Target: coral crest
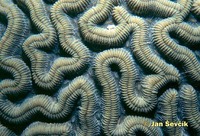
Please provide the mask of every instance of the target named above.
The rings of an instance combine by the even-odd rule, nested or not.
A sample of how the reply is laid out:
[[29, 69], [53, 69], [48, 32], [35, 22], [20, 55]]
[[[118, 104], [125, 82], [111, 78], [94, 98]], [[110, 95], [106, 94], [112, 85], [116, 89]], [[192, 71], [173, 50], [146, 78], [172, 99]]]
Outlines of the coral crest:
[[200, 77], [200, 0], [180, 0], [176, 1], [164, 0], [0, 0], [0, 136], [15, 136], [20, 135], [24, 136], [41, 135], [68, 136], [112, 136], [142, 135], [155, 136], [186, 136], [200, 135], [199, 87]]

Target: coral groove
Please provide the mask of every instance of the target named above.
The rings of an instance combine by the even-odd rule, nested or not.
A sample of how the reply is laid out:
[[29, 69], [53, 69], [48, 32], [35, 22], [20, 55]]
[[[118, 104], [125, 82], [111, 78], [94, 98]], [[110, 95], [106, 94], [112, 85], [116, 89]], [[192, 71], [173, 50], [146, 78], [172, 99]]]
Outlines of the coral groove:
[[80, 19], [79, 21], [79, 25], [80, 31], [85, 41], [89, 42], [90, 43], [99, 45], [107, 48], [111, 47], [115, 47], [119, 46], [124, 43], [127, 39], [131, 30], [131, 28], [124, 23], [122, 23], [118, 24], [115, 28], [109, 30], [109, 29], [104, 28], [97, 26], [100, 22], [101, 23], [107, 19], [111, 13], [114, 6], [114, 5], [118, 5], [117, 0], [99, 0], [98, 4], [94, 7], [90, 9], [86, 12], [84, 14]]
[[[159, 102], [158, 102], [161, 109], [158, 112], [158, 120], [164, 123], [167, 121], [170, 122], [180, 122], [180, 121], [177, 115], [178, 111], [178, 92], [174, 89], [169, 89], [159, 98]], [[173, 135], [180, 136], [184, 135], [183, 132], [183, 128], [178, 126], [176, 128], [176, 126], [174, 127], [165, 127], [165, 131], [166, 135], [170, 136]]]
[[[155, 136], [186, 136], [200, 135], [200, 113], [199, 109], [200, 73], [200, 28], [199, 24], [200, 14], [200, 0], [81, 0], [0, 0], [0, 136], [30, 136], [34, 135], [67, 136], [132, 136], [140, 135]], [[171, 126], [166, 126], [167, 121]], [[185, 127], [182, 122], [186, 123]]]
[[180, 96], [182, 100], [183, 115], [185, 119], [186, 118], [193, 129], [194, 128], [197, 132], [199, 136], [200, 133], [200, 128], [199, 124], [200, 120], [200, 114], [198, 105], [198, 101], [196, 92], [192, 86], [188, 85], [183, 85], [181, 89], [181, 94]]
[[[39, 48], [50, 48], [55, 41], [56, 37], [56, 33], [54, 28], [49, 19], [43, 3], [41, 0], [35, 1], [21, 1], [29, 8], [32, 20], [41, 32], [40, 34], [30, 36], [24, 43], [23, 48], [27, 55], [31, 59], [33, 77], [36, 83], [39, 86], [46, 89], [52, 89], [59, 85], [63, 78], [63, 74], [69, 72], [67, 73], [73, 72], [79, 70], [85, 66], [89, 60], [90, 55], [88, 49], [83, 45], [72, 35], [73, 31], [71, 24], [67, 19], [63, 19], [63, 15], [64, 11], [59, 12], [63, 7], [58, 5], [65, 1], [57, 2], [52, 9], [52, 19], [56, 26], [57, 30], [60, 35], [59, 35], [61, 46], [65, 52], [73, 56], [69, 58], [64, 57], [60, 57], [55, 60], [50, 69], [48, 69], [49, 62], [47, 61], [49, 57], [47, 53], [39, 50]], [[72, 3], [75, 4], [77, 3]]]
[[[153, 32], [153, 40], [156, 46], [157, 47], [158, 47], [160, 51], [166, 55], [166, 56], [171, 58], [172, 60], [177, 61], [183, 65], [185, 70], [194, 81], [199, 82], [200, 80], [200, 64], [194, 53], [189, 49], [187, 47], [181, 46], [170, 38], [169, 33], [175, 31], [176, 31], [183, 36], [180, 37], [185, 37], [185, 39], [189, 39], [187, 37], [188, 34], [192, 35], [188, 41], [191, 41], [196, 42], [195, 37], [197, 33], [198, 29], [190, 33], [189, 32], [192, 30], [191, 27], [183, 27], [183, 24], [180, 23], [189, 12], [189, 11], [191, 7], [191, 0], [190, 2], [189, 0], [185, 2], [186, 4], [185, 8], [179, 13], [170, 18], [165, 19], [155, 24]], [[189, 30], [191, 30], [190, 31], [186, 31]], [[199, 40], [198, 38], [197, 42]], [[180, 29], [183, 28], [185, 29]]]
[[[153, 75], [147, 76], [141, 81], [141, 84], [137, 85], [137, 81], [140, 81], [138, 72], [135, 66], [135, 63], [132, 58], [129, 52], [123, 49], [111, 49], [98, 54], [95, 60], [95, 73], [103, 88], [104, 105], [103, 116], [103, 126], [104, 132], [108, 135], [112, 134], [118, 122], [118, 118], [121, 116], [119, 111], [120, 107], [120, 99], [118, 94], [117, 96], [117, 84], [112, 76], [109, 66], [112, 64], [117, 64], [120, 68], [121, 75], [120, 84], [120, 88], [122, 91], [122, 95], [124, 100], [129, 107], [135, 111], [139, 111], [146, 112], [152, 109], [155, 105], [157, 101], [156, 95], [158, 90], [167, 81], [161, 76], [157, 76]], [[136, 90], [140, 86], [141, 89]], [[122, 132], [126, 134], [128, 133]]]
[[[164, 0], [127, 0], [127, 4], [132, 11], [137, 14], [149, 14], [149, 13], [160, 16], [164, 17], [168, 17], [173, 15], [180, 11], [183, 8], [181, 4], [180, 3], [176, 3], [172, 1]], [[183, 1], [185, 0], [181, 0], [179, 1]]]
[[97, 133], [99, 128], [98, 123], [94, 115], [93, 114], [95, 111], [96, 104], [95, 89], [92, 83], [88, 81], [88, 79], [84, 77], [78, 77], [72, 81], [69, 86], [60, 91], [60, 93], [57, 97], [56, 101], [52, 99], [52, 98], [45, 95], [38, 95], [28, 99], [20, 104], [14, 104], [9, 101], [5, 101], [5, 95], [7, 94], [1, 94], [0, 97], [0, 107], [1, 111], [0, 115], [6, 120], [15, 124], [24, 122], [29, 120], [32, 116], [38, 112], [42, 113], [42, 114], [48, 118], [53, 119], [63, 119], [70, 113], [73, 106], [74, 101], [80, 96], [82, 97], [82, 106], [79, 112], [80, 126], [81, 124], [80, 129], [77, 133], [81, 135], [86, 135], [85, 132], [88, 135], [92, 135]]

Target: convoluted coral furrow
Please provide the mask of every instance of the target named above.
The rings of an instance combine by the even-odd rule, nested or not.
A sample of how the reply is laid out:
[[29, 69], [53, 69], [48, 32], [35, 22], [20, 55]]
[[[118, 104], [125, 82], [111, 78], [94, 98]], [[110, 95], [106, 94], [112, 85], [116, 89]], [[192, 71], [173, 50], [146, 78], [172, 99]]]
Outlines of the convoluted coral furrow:
[[[31, 66], [33, 75], [33, 78], [38, 85], [45, 88], [52, 88], [61, 80], [61, 76], [56, 71], [51, 69], [49, 73], [47, 74], [45, 70], [46, 66], [48, 63], [48, 57], [45, 53], [38, 50], [37, 48], [43, 48], [41, 47], [50, 48], [55, 41], [56, 35], [55, 31], [46, 12], [43, 1], [41, 0], [32, 0], [28, 1], [24, 0], [19, 1], [28, 8], [30, 12], [31, 19], [36, 27], [42, 32], [39, 34], [30, 36], [24, 43], [23, 45], [23, 49], [29, 58], [31, 62]], [[53, 79], [52, 76], [56, 76]]]
[[[177, 36], [180, 37], [183, 42], [186, 42], [190, 44], [199, 44], [200, 42], [200, 37], [199, 39], [200, 35], [200, 29], [199, 25], [198, 27], [193, 27], [193, 26], [186, 23], [181, 23], [176, 30]], [[189, 44], [188, 46], [190, 46]]]
[[[63, 78], [63, 74], [68, 72], [73, 72], [80, 69], [84, 67], [88, 61], [89, 56], [88, 49], [72, 36], [68, 37], [70, 36], [68, 35], [73, 33], [73, 28], [71, 28], [71, 25], [67, 19], [63, 20], [63, 15], [57, 17], [54, 16], [53, 19], [56, 24], [58, 31], [61, 44], [62, 47], [65, 51], [73, 56], [72, 58], [62, 57], [59, 58], [54, 61], [50, 69], [50, 71], [47, 67], [48, 64], [49, 66], [48, 58], [49, 58], [47, 54], [43, 52], [38, 50], [37, 48], [43, 47], [48, 48], [54, 43], [56, 36], [55, 30], [54, 29], [49, 19], [43, 3], [41, 0], [35, 0], [33, 1], [24, 1], [23, 3], [29, 8], [31, 16], [31, 18], [34, 23], [38, 28], [41, 33], [37, 35], [34, 35], [28, 38], [25, 42], [23, 46], [26, 53], [30, 59], [32, 65], [33, 77], [37, 85], [46, 89], [51, 89], [59, 85], [60, 82]], [[62, 19], [62, 23], [56, 22], [60, 20], [61, 19]], [[54, 4], [56, 8], [58, 6], [60, 2], [58, 4]], [[57, 11], [54, 7], [53, 10], [57, 13]], [[60, 29], [64, 27], [64, 32]], [[69, 30], [70, 32], [68, 33], [64, 33]], [[63, 26], [62, 27], [64, 21], [65, 25]], [[60, 15], [59, 12], [58, 15]]]
[[12, 74], [12, 75], [14, 79], [15, 80], [11, 79], [5, 79], [0, 82], [0, 94], [4, 94], [15, 95], [25, 92], [29, 91], [31, 87], [31, 77], [29, 69], [25, 64], [24, 62], [18, 59], [11, 57], [10, 57], [1, 61], [0, 65], [0, 69], [2, 69]]
[[112, 134], [116, 136], [136, 136], [136, 132], [138, 131], [142, 131], [145, 135], [152, 136], [163, 136], [161, 129], [158, 127], [152, 127], [151, 125], [153, 121], [153, 120], [147, 118], [134, 116], [127, 116], [123, 121], [122, 123], [117, 125], [116, 129], [114, 130]]
[[192, 79], [194, 79], [194, 81], [200, 81], [200, 65], [195, 55], [191, 51], [191, 50], [185, 47], [181, 46], [174, 41], [170, 38], [169, 33], [177, 30], [181, 21], [187, 14], [191, 6], [191, 2], [189, 1], [185, 4], [189, 6], [187, 7], [185, 7], [184, 10], [173, 17], [163, 20], [159, 22], [154, 26], [153, 31], [153, 40], [155, 44], [159, 49], [162, 52], [168, 57], [181, 63], [183, 63], [184, 68], [189, 74]]
[[114, 28], [109, 30], [105, 28], [102, 28], [96, 25], [106, 20], [109, 16], [112, 11], [113, 7], [117, 4], [116, 0], [99, 0], [99, 1], [96, 6], [90, 9], [81, 17], [79, 21], [79, 25], [80, 31], [85, 41], [86, 41], [93, 44], [108, 48], [111, 47], [115, 47], [119, 46], [124, 43], [127, 39], [131, 30], [129, 26], [128, 26], [124, 23], [119, 24]]
[[59, 124], [53, 123], [49, 124], [51, 123], [34, 122], [36, 123], [33, 123], [26, 128], [21, 135], [23, 136], [27, 136], [42, 135], [53, 135], [66, 136], [70, 136], [72, 133], [72, 128], [71, 124], [67, 123]]
[[95, 92], [95, 88], [89, 79], [81, 76], [81, 77], [76, 78], [71, 82], [69, 86], [60, 91], [56, 101], [51, 98], [51, 97], [44, 95], [37, 95], [31, 98], [27, 98], [26, 101], [25, 101], [20, 104], [14, 104], [7, 100], [6, 100], [5, 96], [6, 94], [1, 93], [0, 96], [0, 111], [1, 109], [0, 115], [6, 120], [13, 123], [21, 123], [28, 120], [29, 119], [35, 114], [39, 112], [41, 113], [48, 118], [55, 119], [63, 119], [70, 113], [74, 103], [75, 102], [77, 98], [81, 97], [81, 106], [79, 113], [80, 127], [81, 128], [76, 131], [82, 135], [94, 135], [98, 133], [99, 125], [98, 127], [98, 122], [93, 114], [95, 112], [96, 100]]
[[6, 57], [16, 55], [16, 52], [19, 51], [21, 45], [26, 36], [28, 28], [25, 16], [22, 12], [12, 1], [8, 0], [1, 0], [0, 3], [0, 15], [5, 17], [7, 21], [8, 22], [6, 31], [2, 37], [0, 41], [0, 60], [1, 60]]
[[173, 15], [175, 16], [172, 17], [176, 18], [176, 23], [179, 23], [183, 21], [190, 12], [192, 5], [192, 4], [194, 0], [180, 0], [179, 3], [180, 3], [182, 7], [180, 11]]
[[[176, 122], [174, 123], [181, 121], [178, 118], [177, 114], [178, 110], [177, 108], [178, 104], [178, 92], [174, 89], [169, 89], [160, 97], [158, 102], [160, 107], [160, 108], [157, 113], [158, 113], [158, 120], [164, 123], [167, 121], [170, 122]], [[182, 127], [178, 126], [173, 126], [175, 127], [166, 127], [164, 128], [165, 132], [168, 136], [182, 136], [183, 134]]]
[[11, 73], [14, 79], [3, 79], [0, 83], [0, 93], [17, 94], [18, 94], [24, 91], [28, 91], [30, 89], [31, 83], [31, 78], [29, 69], [22, 60], [15, 58], [14, 54], [13, 54], [16, 48], [17, 44], [19, 44], [18, 47], [19, 49], [20, 43], [23, 39], [25, 34], [27, 31], [27, 27], [25, 21], [25, 17], [24, 15], [18, 7], [9, 0], [1, 0], [0, 3], [0, 13], [4, 15], [8, 21], [8, 23], [6, 31], [3, 37], [1, 38], [0, 43], [0, 69], [3, 70], [8, 71], [6, 72]]
[[[127, 4], [132, 11], [137, 14], [150, 14], [148, 13], [158, 16], [167, 17], [172, 16], [181, 10], [182, 7], [181, 4], [166, 0], [127, 0]], [[185, 0], [181, 0], [183, 1]]]
[[[200, 126], [199, 95], [198, 90], [200, 78], [200, 54], [199, 50], [200, 38], [200, 29], [199, 25], [200, 13], [200, 0], [0, 0], [0, 136], [13, 136], [17, 135], [28, 136], [36, 135], [65, 136], [120, 136], [137, 135], [160, 136], [167, 135], [171, 136], [200, 135]], [[176, 90], [170, 88], [181, 88], [180, 95]], [[188, 82], [192, 84], [197, 90], [190, 86]]]
[[184, 85], [183, 87], [182, 85], [181, 92], [180, 96], [182, 100], [182, 107], [183, 117], [188, 121], [190, 126], [195, 129], [198, 133], [199, 136], [200, 132], [200, 114], [198, 104], [198, 100], [196, 92], [192, 86], [188, 85]]
[[[122, 91], [122, 95], [125, 102], [130, 108], [136, 111], [146, 112], [152, 109], [155, 105], [157, 101], [157, 97], [156, 95], [158, 90], [164, 85], [171, 80], [170, 77], [158, 75], [151, 75], [147, 76], [143, 79], [140, 79], [139, 74], [135, 66], [135, 64], [129, 52], [123, 49], [111, 49], [98, 54], [95, 60], [95, 73], [99, 81], [103, 88], [103, 95], [105, 106], [104, 104], [103, 117], [103, 124], [104, 132], [109, 135], [114, 130], [116, 126], [118, 121], [120, 105], [119, 104], [119, 97], [117, 94], [117, 85], [114, 78], [112, 76], [109, 66], [112, 64], [116, 64], [119, 66], [121, 74], [120, 87]], [[136, 82], [141, 80], [141, 87], [139, 90], [139, 83]]]
[[[69, 12], [75, 14], [77, 14], [84, 11], [89, 4], [91, 0], [61, 0], [57, 2], [54, 4], [54, 10], [57, 10], [55, 11], [54, 12], [58, 11], [56, 12], [59, 12], [61, 10], [60, 16], [61, 14], [62, 16], [62, 12], [68, 13]], [[59, 9], [55, 9], [55, 7], [59, 7]]]
[[133, 31], [133, 35], [131, 40], [131, 46], [133, 53], [142, 65], [147, 68], [158, 74], [167, 75], [171, 75], [173, 79], [174, 80], [178, 82], [180, 76], [177, 69], [171, 65], [169, 65], [163, 60], [159, 57], [153, 53], [152, 49], [149, 47], [148, 36], [148, 32], [147, 25], [143, 19], [135, 16], [131, 16], [124, 8], [120, 7], [116, 7], [114, 10], [114, 14], [119, 22], [121, 22], [125, 21], [127, 24], [132, 26]]
[[[60, 42], [62, 47], [65, 51], [66, 52], [72, 55], [72, 58], [59, 58], [57, 62], [59, 64], [63, 66], [62, 69], [69, 72], [76, 71], [80, 70], [85, 65], [88, 63], [90, 56], [88, 48], [77, 38], [76, 38], [73, 25], [72, 24], [70, 21], [70, 19], [67, 14], [69, 13], [67, 12], [72, 12], [77, 14], [85, 9], [85, 8], [89, 2], [89, 0], [77, 1], [73, 1], [73, 3], [71, 3], [66, 0], [61, 0], [57, 2], [56, 2], [52, 8], [51, 11], [51, 17], [54, 23], [59, 35]], [[55, 66], [55, 69], [57, 69], [57, 66]], [[61, 63], [62, 61], [62, 65]]]
[[15, 136], [17, 135], [10, 130], [4, 126], [0, 123], [0, 136]]
[[[22, 43], [26, 37], [26, 35], [28, 31], [27, 24], [25, 16], [22, 12], [12, 1], [8, 0], [1, 0], [0, 3], [0, 14], [6, 18], [7, 22], [7, 28], [5, 32], [0, 41], [0, 73], [3, 74], [3, 70], [7, 72], [13, 76], [9, 79], [2, 79], [0, 83], [0, 94], [7, 94], [7, 97], [12, 96], [10, 95], [17, 97], [19, 94], [26, 93], [31, 90], [30, 89], [32, 84], [31, 83], [31, 77], [29, 69], [23, 61], [15, 57], [20, 54], [18, 52]], [[0, 135], [3, 136], [15, 136], [15, 133], [5, 127], [0, 123]]]
[[200, 81], [200, 65], [196, 57], [191, 51], [191, 50], [185, 47], [181, 46], [174, 41], [169, 37], [169, 32], [174, 31], [175, 28], [178, 27], [175, 23], [174, 17], [160, 22], [156, 25], [155, 24], [154, 30], [153, 39], [156, 46], [168, 57], [169, 57], [174, 60], [179, 61], [183, 65], [185, 70], [189, 73], [190, 77], [196, 81]]

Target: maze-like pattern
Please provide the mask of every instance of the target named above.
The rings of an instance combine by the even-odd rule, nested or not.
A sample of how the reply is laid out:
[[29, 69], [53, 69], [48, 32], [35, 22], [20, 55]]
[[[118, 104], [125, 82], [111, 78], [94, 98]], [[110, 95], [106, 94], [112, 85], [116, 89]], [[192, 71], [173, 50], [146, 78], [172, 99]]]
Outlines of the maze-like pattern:
[[[0, 0], [0, 136], [13, 136], [18, 135], [27, 136], [38, 135], [89, 136], [102, 135], [125, 136], [129, 135], [168, 136], [187, 136], [200, 135], [200, 114], [199, 110], [200, 66], [200, 0], [181, 0], [175, 1], [163, 0], [43, 0]], [[185, 121], [189, 122], [189, 127], [160, 127], [150, 126], [154, 122], [166, 122], [164, 121], [174, 122]]]

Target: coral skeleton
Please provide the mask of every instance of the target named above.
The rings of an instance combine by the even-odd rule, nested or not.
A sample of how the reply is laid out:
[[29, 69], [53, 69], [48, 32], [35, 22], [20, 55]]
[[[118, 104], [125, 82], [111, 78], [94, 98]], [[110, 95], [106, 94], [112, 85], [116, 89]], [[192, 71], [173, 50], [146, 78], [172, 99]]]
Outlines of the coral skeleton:
[[191, 136], [200, 135], [200, 112], [199, 108], [200, 102], [200, 25], [200, 0], [84, 0], [0, 0], [0, 136], [38, 136], [42, 135], [51, 136], [141, 136]]

